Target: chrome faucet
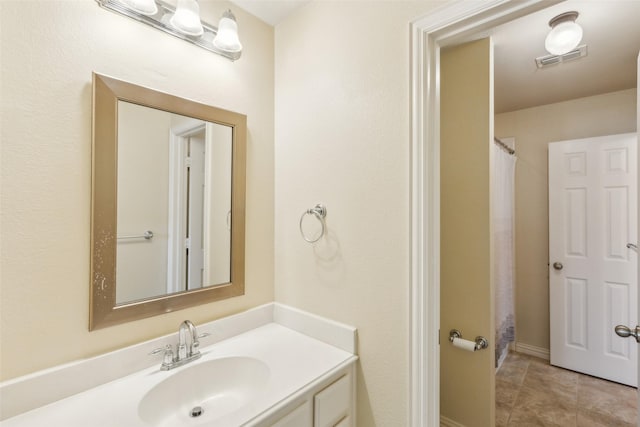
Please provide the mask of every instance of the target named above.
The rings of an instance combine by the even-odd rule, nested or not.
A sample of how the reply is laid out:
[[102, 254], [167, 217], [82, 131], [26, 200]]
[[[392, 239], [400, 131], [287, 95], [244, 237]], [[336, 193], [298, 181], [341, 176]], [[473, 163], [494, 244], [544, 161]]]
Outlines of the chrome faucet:
[[[161, 370], [169, 370], [183, 365], [199, 358], [203, 355], [199, 352], [199, 338], [211, 335], [207, 333], [198, 335], [194, 325], [190, 320], [185, 320], [180, 325], [178, 333], [178, 342], [175, 356], [171, 345], [167, 344], [164, 348], [159, 348], [154, 350], [149, 354], [156, 354], [164, 352]], [[187, 334], [189, 337], [189, 343], [187, 346]]]
[[[195, 327], [191, 321], [186, 320], [181, 323], [179, 330], [179, 340], [177, 348], [177, 359], [178, 361], [194, 357], [200, 357], [199, 344]], [[187, 331], [189, 334], [189, 346], [187, 348], [186, 339]]]

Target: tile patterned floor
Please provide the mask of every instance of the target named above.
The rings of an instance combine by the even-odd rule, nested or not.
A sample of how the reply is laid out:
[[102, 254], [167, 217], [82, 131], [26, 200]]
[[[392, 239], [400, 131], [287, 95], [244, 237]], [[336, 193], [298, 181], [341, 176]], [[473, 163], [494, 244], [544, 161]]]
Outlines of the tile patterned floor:
[[552, 366], [545, 360], [517, 353], [510, 353], [496, 375], [496, 427], [521, 427], [538, 426], [549, 427], [553, 426], [566, 427], [637, 427], [637, 389]]

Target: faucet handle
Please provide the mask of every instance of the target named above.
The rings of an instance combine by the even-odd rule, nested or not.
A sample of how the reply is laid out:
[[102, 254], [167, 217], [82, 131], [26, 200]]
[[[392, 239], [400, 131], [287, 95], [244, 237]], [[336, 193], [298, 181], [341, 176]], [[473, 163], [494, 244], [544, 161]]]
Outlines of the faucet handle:
[[167, 344], [164, 348], [160, 347], [155, 349], [149, 353], [149, 355], [153, 355], [158, 354], [162, 352], [164, 352], [163, 357], [163, 365], [169, 365], [174, 362], [173, 361], [173, 350], [171, 345]]
[[149, 353], [147, 354], [150, 355], [155, 355], [160, 353], [161, 352], [165, 351], [167, 349], [164, 347], [158, 347], [160, 348], [156, 348]]
[[199, 348], [200, 344], [199, 339], [207, 337], [211, 335], [211, 333], [205, 332], [204, 333], [197, 335], [191, 345], [191, 354], [194, 355], [199, 353]]
[[167, 344], [164, 349], [164, 352], [162, 366], [165, 367], [172, 365], [174, 361], [174, 357], [172, 347], [170, 344]]

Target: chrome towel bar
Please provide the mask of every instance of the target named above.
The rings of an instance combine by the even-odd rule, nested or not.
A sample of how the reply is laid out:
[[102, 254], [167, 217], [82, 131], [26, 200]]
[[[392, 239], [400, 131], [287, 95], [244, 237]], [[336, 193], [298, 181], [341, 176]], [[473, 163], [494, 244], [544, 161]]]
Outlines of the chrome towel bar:
[[116, 240], [133, 239], [143, 238], [147, 240], [151, 240], [154, 236], [154, 234], [151, 230], [147, 230], [142, 235], [138, 235], [118, 236]]

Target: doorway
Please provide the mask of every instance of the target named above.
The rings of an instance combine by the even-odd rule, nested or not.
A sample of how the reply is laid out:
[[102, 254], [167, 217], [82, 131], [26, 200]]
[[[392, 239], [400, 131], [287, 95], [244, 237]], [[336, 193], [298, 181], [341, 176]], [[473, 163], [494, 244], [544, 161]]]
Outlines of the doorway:
[[[516, 4], [497, 1], [481, 4], [449, 5], [412, 24], [412, 200], [412, 256], [411, 333], [412, 341], [411, 426], [439, 425], [439, 397], [438, 390], [440, 361], [438, 335], [440, 311], [439, 265], [440, 223], [440, 139], [439, 110], [440, 97], [439, 86], [439, 56], [441, 48], [475, 39], [473, 35], [492, 27], [547, 7], [555, 3], [534, 1]], [[464, 383], [465, 378], [458, 378], [459, 383]]]
[[209, 286], [229, 283], [231, 276], [230, 248], [231, 244], [231, 219], [232, 129], [226, 126], [194, 119], [178, 117], [170, 130], [169, 171], [169, 204], [168, 227], [170, 231], [168, 242], [167, 292], [171, 293], [197, 289]]
[[204, 121], [190, 120], [179, 129], [176, 125], [171, 130], [169, 157], [169, 219], [168, 224], [169, 232], [168, 253], [167, 292], [171, 293], [202, 288], [204, 265], [203, 242], [204, 214], [205, 202], [204, 198], [206, 134]]

